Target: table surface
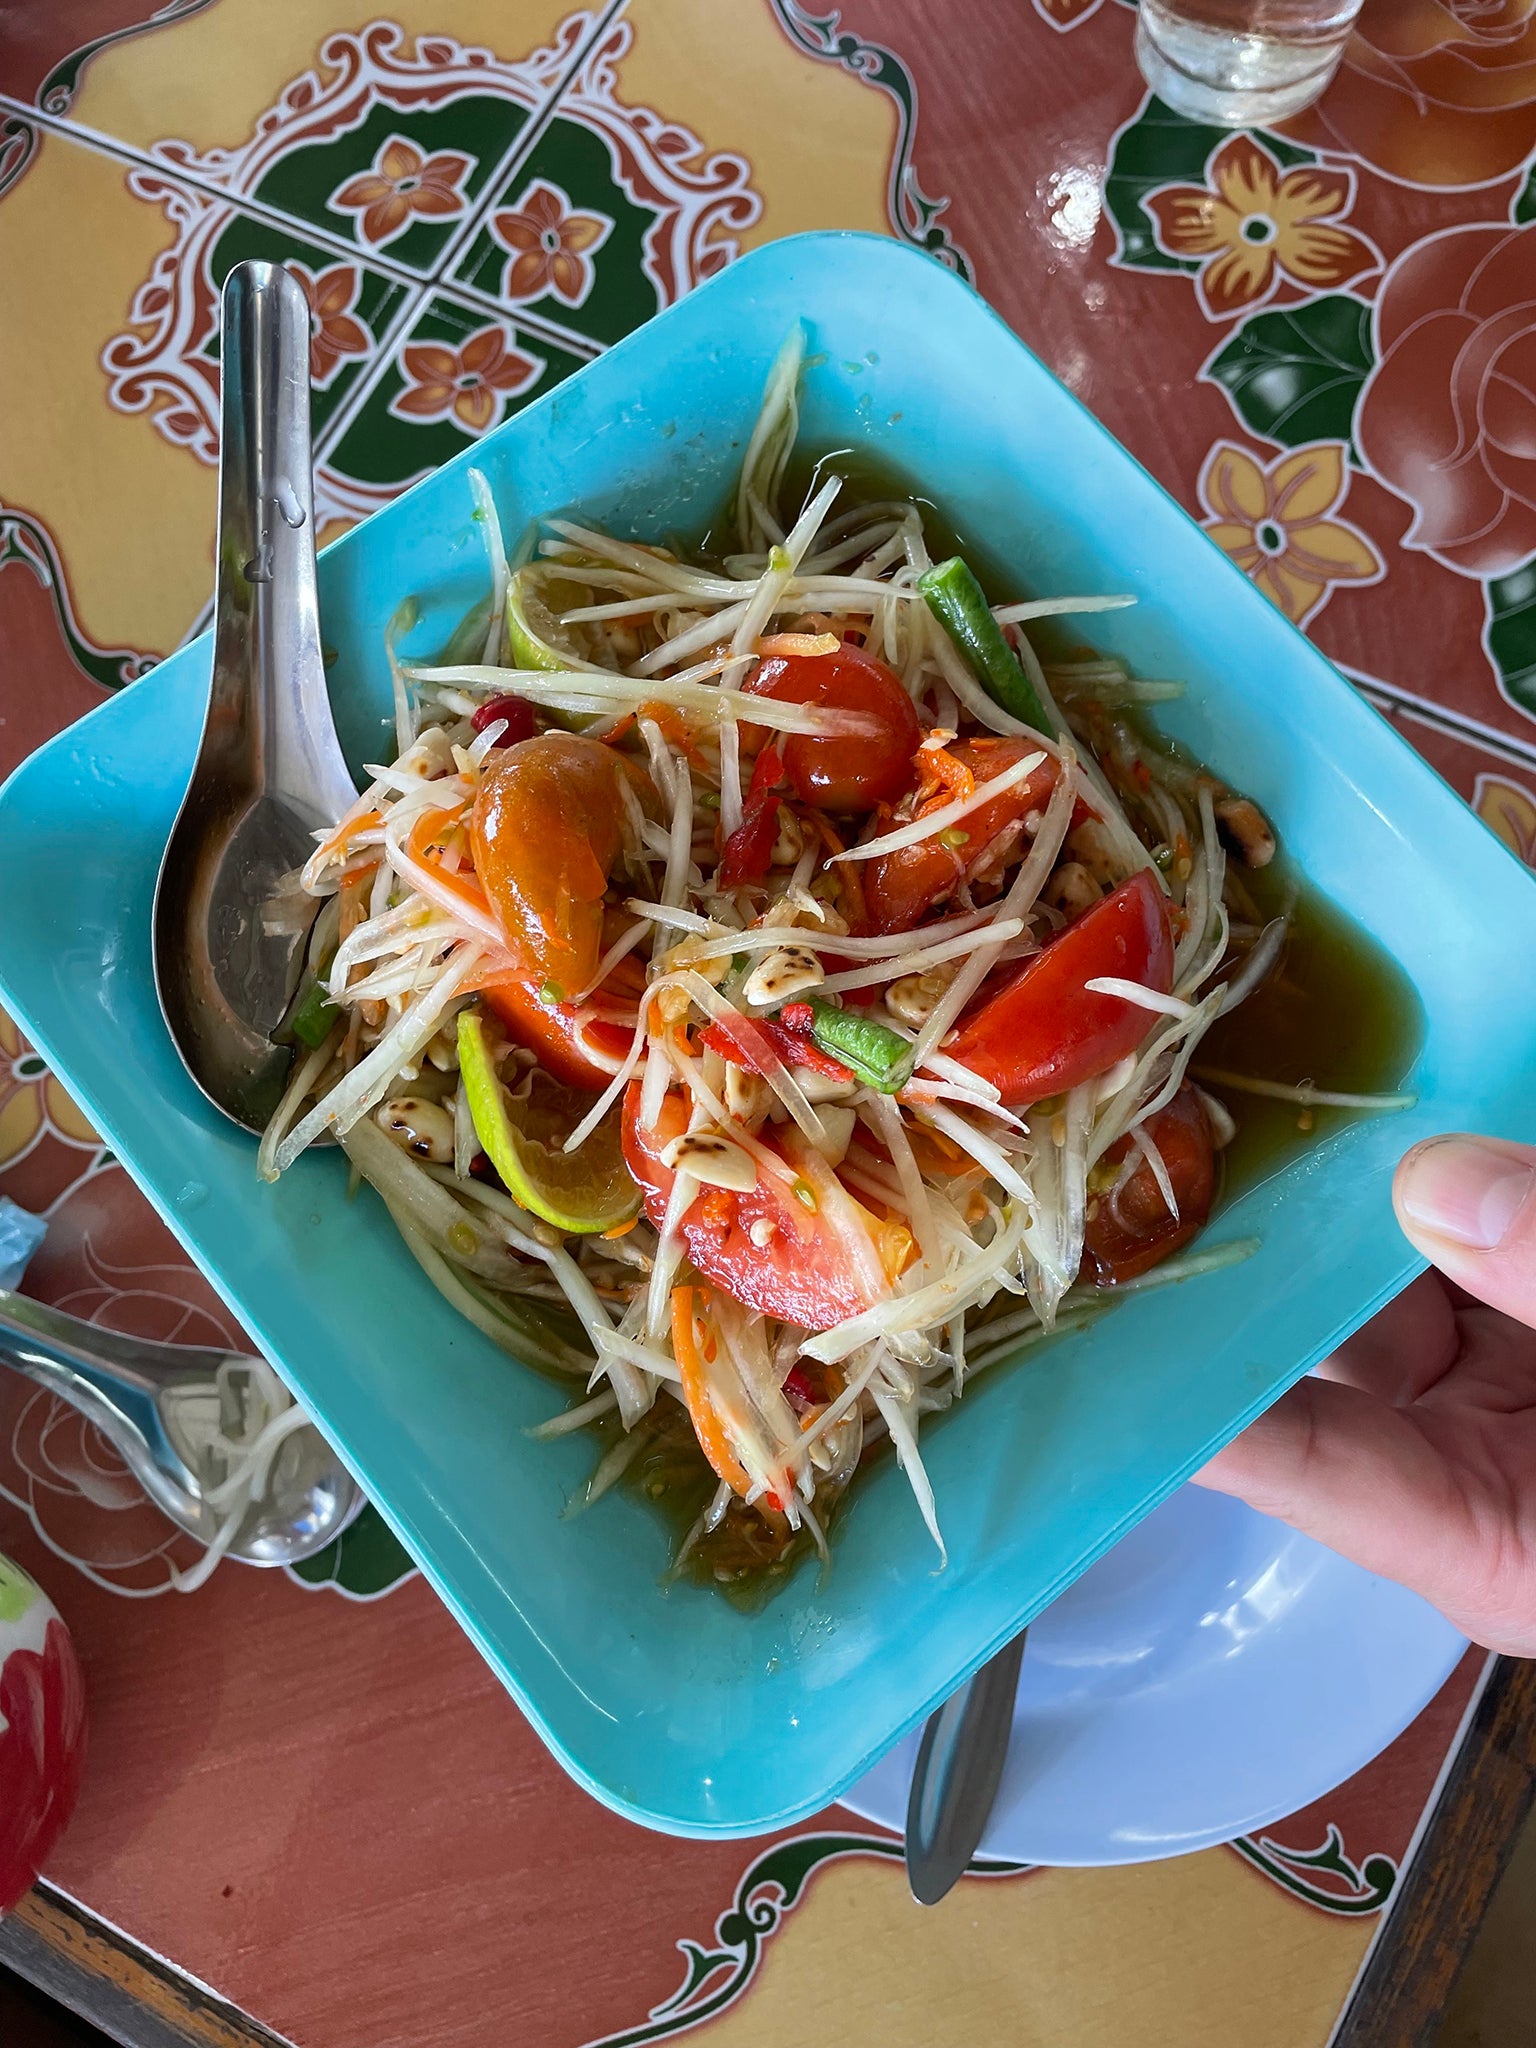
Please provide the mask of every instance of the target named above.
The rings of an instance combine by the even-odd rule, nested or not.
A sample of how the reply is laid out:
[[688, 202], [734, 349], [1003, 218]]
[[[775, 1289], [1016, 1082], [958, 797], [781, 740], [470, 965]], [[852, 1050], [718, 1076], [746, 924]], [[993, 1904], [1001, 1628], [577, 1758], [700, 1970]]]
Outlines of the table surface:
[[[921, 0], [850, 0], [840, 16], [789, 0], [629, 0], [569, 14], [557, 0], [396, 0], [387, 19], [347, 0], [0, 1], [0, 770], [201, 626], [213, 574], [217, 284], [246, 255], [298, 265], [312, 299], [318, 506], [327, 535], [364, 515], [749, 246], [809, 227], [891, 232], [960, 270], [1524, 859], [1536, 845], [1536, 8], [1370, 4], [1331, 94], [1283, 134], [1228, 136], [1149, 103], [1131, 58], [1134, 15], [1121, 0], [981, 0], [943, 15]], [[1155, 1867], [976, 1877], [931, 1914], [910, 1907], [892, 1842], [838, 1811], [762, 1843], [679, 1843], [640, 1833], [585, 1799], [553, 1765], [373, 1512], [303, 1576], [224, 1569], [190, 1598], [169, 1590], [177, 1542], [76, 1421], [6, 1376], [0, 1387], [0, 1545], [37, 1573], [72, 1622], [92, 1692], [92, 1756], [82, 1806], [41, 1887], [6, 1926], [0, 1953], [63, 1988], [90, 1981], [112, 2028], [133, 2043], [286, 2037], [308, 2048], [468, 2048], [494, 2020], [540, 2048], [659, 2041], [686, 2031], [756, 2048], [805, 2025], [832, 2040], [1191, 2044], [1229, 2041], [1236, 2006], [1248, 2048], [1324, 2048], [1397, 1893], [1427, 1891], [1409, 1852], [1448, 1774], [1497, 1865], [1531, 1690], [1496, 1672], [1472, 1743], [1462, 1740], [1488, 1669], [1475, 1651], [1420, 1720], [1357, 1779], [1263, 1836]], [[192, 1342], [234, 1339], [229, 1318], [30, 1049], [0, 1017], [0, 1187], [52, 1221], [28, 1287], [104, 1324]], [[1417, 1937], [1455, 1912], [1427, 1893]]]

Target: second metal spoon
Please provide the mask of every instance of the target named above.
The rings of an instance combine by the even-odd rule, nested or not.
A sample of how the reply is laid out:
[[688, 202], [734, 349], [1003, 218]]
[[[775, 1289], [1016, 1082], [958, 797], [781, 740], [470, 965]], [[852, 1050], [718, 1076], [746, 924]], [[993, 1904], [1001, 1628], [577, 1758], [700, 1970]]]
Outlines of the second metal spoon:
[[988, 1824], [1007, 1754], [1026, 1633], [1021, 1631], [929, 1716], [922, 1736], [909, 1794], [905, 1856], [910, 1887], [917, 1903], [932, 1905], [943, 1899], [965, 1871]]
[[[99, 1328], [31, 1298], [0, 1289], [0, 1362], [62, 1398], [102, 1430], [160, 1512], [207, 1546], [215, 1541], [222, 1522], [205, 1497], [227, 1478], [227, 1454], [214, 1447], [215, 1430], [244, 1442], [265, 1417], [264, 1403], [253, 1419], [247, 1408], [253, 1393], [238, 1386], [243, 1375], [219, 1369], [246, 1363], [239, 1355], [206, 1348], [168, 1345]], [[245, 1508], [227, 1554], [255, 1565], [298, 1563], [333, 1542], [365, 1503], [356, 1483], [312, 1422], [305, 1422], [277, 1447], [265, 1483]]]
[[310, 312], [298, 279], [278, 265], [249, 261], [234, 268], [223, 287], [222, 402], [215, 642], [210, 693], [199, 753], [161, 866], [154, 909], [154, 968], [160, 1004], [172, 1038], [197, 1085], [214, 1105], [254, 1132], [264, 1128], [285, 1086], [293, 1051], [272, 1039], [292, 1000], [309, 931], [303, 902], [281, 897], [280, 884], [314, 850], [313, 829], [339, 819], [357, 795], [335, 734], [323, 668], [316, 587], [309, 409]]

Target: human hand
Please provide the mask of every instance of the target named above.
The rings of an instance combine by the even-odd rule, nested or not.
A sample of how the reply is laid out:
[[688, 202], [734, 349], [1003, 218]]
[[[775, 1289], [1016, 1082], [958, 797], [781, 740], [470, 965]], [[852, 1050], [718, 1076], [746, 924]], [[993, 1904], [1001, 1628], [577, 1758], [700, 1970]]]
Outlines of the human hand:
[[[1536, 1656], [1536, 1148], [1486, 1138], [1457, 1136], [1427, 1140], [1407, 1153], [1394, 1178], [1394, 1203], [1402, 1230], [1440, 1272], [1425, 1274], [1207, 1465], [1196, 1483], [1243, 1498], [1372, 1571], [1417, 1590], [1476, 1643], [1516, 1656]], [[1440, 1274], [1477, 1301], [1458, 1307]]]

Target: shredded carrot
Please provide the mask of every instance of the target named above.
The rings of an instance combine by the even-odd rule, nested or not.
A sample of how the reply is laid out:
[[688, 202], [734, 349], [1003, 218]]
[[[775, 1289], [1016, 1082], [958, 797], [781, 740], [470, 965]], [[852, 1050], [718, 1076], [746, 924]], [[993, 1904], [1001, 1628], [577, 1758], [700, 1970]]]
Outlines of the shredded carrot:
[[966, 1152], [948, 1136], [924, 1124], [914, 1122], [907, 1126], [907, 1136], [922, 1172], [951, 1177], [968, 1171], [974, 1163]]
[[685, 1403], [700, 1446], [714, 1471], [742, 1497], [750, 1490], [750, 1480], [737, 1457], [714, 1404], [705, 1376], [705, 1359], [701, 1349], [699, 1316], [707, 1310], [708, 1290], [684, 1285], [671, 1289], [672, 1348], [678, 1364]]
[[694, 729], [687, 717], [674, 706], [659, 701], [648, 701], [639, 706], [636, 717], [652, 719], [670, 746], [683, 753], [692, 766], [701, 766], [703, 761]]
[[482, 914], [489, 914], [489, 902], [473, 870], [448, 869], [440, 857], [450, 836], [456, 832], [461, 839], [462, 810], [426, 810], [416, 821], [407, 837], [405, 849], [409, 858], [430, 869], [440, 885]]
[[634, 1230], [639, 1220], [638, 1214], [626, 1221], [603, 1232], [602, 1237], [606, 1240], [615, 1240], [623, 1237]]
[[953, 801], [966, 800], [974, 795], [976, 784], [972, 770], [948, 751], [947, 747], [924, 744], [914, 756], [914, 764], [920, 779], [916, 793], [915, 818]]
[[371, 808], [364, 813], [344, 819], [318, 848], [316, 857], [329, 857], [341, 851], [357, 833], [371, 829], [383, 823], [383, 814], [376, 808]]

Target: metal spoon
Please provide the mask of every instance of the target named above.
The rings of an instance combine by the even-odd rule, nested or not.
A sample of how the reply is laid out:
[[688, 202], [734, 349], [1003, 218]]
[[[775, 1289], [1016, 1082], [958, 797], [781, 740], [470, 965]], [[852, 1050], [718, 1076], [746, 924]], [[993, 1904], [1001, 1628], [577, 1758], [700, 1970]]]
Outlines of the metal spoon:
[[271, 1040], [289, 1007], [302, 965], [308, 926], [278, 885], [314, 851], [313, 829], [336, 821], [357, 797], [336, 737], [323, 670], [316, 589], [309, 414], [310, 313], [300, 283], [280, 266], [251, 260], [228, 274], [222, 302], [222, 409], [215, 643], [210, 695], [198, 757], [161, 866], [154, 908], [154, 968], [159, 1001], [168, 1029], [194, 1081], [216, 1107], [254, 1132], [265, 1127], [286, 1083], [293, 1050]]
[[[223, 1399], [215, 1376], [222, 1365], [250, 1363], [237, 1354], [211, 1349], [166, 1345], [102, 1329], [27, 1297], [0, 1289], [0, 1364], [7, 1364], [76, 1408], [104, 1433], [158, 1509], [202, 1543], [212, 1544], [221, 1521], [204, 1496], [226, 1478], [225, 1455], [208, 1442], [216, 1423], [238, 1443], [251, 1436], [253, 1386], [241, 1397], [236, 1374], [226, 1372]], [[365, 1502], [355, 1482], [311, 1422], [298, 1427], [278, 1447], [262, 1492], [248, 1506], [226, 1554], [257, 1565], [295, 1564], [323, 1549], [350, 1523]]]
[[938, 1904], [963, 1874], [980, 1841], [990, 1817], [1007, 1754], [1027, 1630], [1008, 1643], [929, 1716], [923, 1732], [910, 1789], [906, 1828], [905, 1857], [910, 1888], [917, 1903]]

